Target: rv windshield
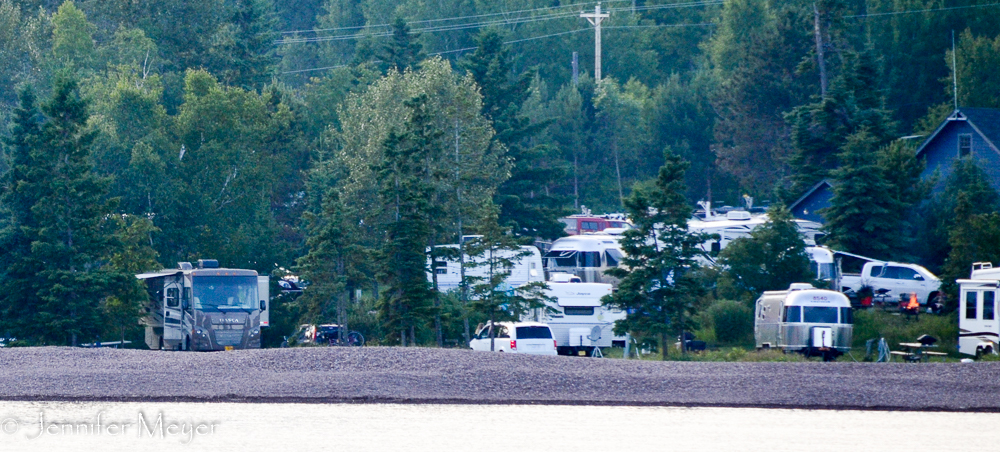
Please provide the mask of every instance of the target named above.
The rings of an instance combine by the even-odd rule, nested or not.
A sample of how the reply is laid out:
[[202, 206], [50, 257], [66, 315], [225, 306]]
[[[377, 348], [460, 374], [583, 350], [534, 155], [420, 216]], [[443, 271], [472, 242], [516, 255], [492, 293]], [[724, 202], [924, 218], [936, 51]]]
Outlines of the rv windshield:
[[803, 309], [803, 321], [807, 323], [838, 323], [838, 309], [833, 307], [827, 307], [805, 306]]
[[577, 267], [576, 256], [577, 251], [571, 250], [562, 250], [560, 251], [554, 250], [548, 252], [544, 257], [545, 265], [550, 268], [555, 267]]
[[253, 276], [194, 276], [193, 281], [193, 308], [198, 309], [239, 310], [256, 309], [258, 304], [258, 293], [257, 278]]

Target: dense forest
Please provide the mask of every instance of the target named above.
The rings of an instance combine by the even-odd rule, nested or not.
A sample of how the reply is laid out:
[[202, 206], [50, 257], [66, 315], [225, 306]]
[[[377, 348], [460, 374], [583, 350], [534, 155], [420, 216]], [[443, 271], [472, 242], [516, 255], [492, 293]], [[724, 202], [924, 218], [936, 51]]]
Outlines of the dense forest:
[[932, 196], [910, 137], [931, 133], [957, 106], [1000, 108], [1000, 6], [988, 0], [615, 0], [602, 2], [601, 80], [595, 80], [595, 29], [580, 13], [594, 13], [596, 3], [565, 0], [457, 1], [375, 0], [227, 0], [134, 2], [115, 0], [0, 0], [0, 184], [0, 331], [42, 343], [75, 343], [134, 324], [140, 292], [128, 275], [205, 257], [279, 278], [292, 272], [311, 284], [303, 296], [278, 298], [269, 345], [301, 322], [349, 320], [382, 343], [453, 344], [486, 315], [458, 300], [426, 290], [426, 250], [473, 233], [523, 243], [560, 237], [559, 217], [587, 208], [595, 212], [626, 212], [629, 196], [652, 186], [662, 166], [678, 157], [686, 170], [678, 184], [690, 207], [700, 200], [737, 206], [747, 194], [761, 205], [785, 205], [826, 177], [840, 181], [827, 217], [830, 245], [876, 257], [918, 262], [953, 279], [967, 272], [970, 261], [1000, 258], [998, 197], [973, 162], [960, 162], [940, 194]]

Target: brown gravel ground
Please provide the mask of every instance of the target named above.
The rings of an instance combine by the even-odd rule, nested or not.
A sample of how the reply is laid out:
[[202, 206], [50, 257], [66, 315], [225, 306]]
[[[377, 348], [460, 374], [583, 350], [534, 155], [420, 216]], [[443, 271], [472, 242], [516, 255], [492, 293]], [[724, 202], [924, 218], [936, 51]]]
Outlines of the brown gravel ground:
[[757, 407], [832, 409], [971, 411], [1000, 412], [1000, 363], [879, 364], [863, 363], [770, 363], [662, 362], [519, 355], [444, 349], [376, 347], [352, 348], [297, 348], [205, 353], [42, 347], [0, 349], [0, 400], [101, 401], [201, 401], [214, 402], [562, 404]]

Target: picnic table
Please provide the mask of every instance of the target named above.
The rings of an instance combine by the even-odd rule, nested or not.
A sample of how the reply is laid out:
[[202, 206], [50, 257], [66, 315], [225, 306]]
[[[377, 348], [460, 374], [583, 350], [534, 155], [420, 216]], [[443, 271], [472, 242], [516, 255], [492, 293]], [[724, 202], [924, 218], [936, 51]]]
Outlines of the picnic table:
[[928, 349], [936, 347], [934, 344], [926, 344], [918, 342], [908, 343], [910, 342], [898, 343], [905, 350], [899, 351], [891, 351], [890, 354], [896, 356], [900, 356], [907, 362], [915, 363], [929, 360], [930, 357], [936, 356], [943, 357], [948, 355], [946, 353], [933, 351]]

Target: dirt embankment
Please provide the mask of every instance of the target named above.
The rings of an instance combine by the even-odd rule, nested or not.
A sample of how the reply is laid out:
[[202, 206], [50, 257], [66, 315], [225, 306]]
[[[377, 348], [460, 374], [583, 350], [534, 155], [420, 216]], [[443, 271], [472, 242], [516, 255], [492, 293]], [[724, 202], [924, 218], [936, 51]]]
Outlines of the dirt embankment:
[[0, 400], [175, 401], [282, 402], [565, 404], [761, 407], [842, 409], [1000, 411], [1000, 363], [953, 364], [787, 363], [739, 363], [661, 362], [538, 356], [435, 349], [376, 347], [350, 348], [300, 348], [208, 353], [46, 347], [0, 349]]

